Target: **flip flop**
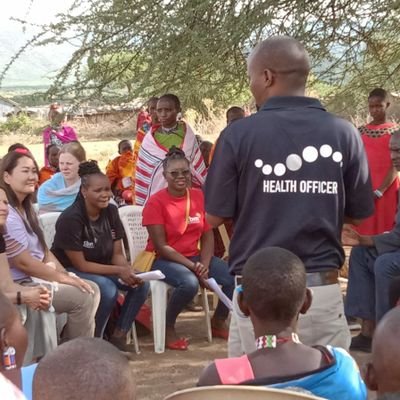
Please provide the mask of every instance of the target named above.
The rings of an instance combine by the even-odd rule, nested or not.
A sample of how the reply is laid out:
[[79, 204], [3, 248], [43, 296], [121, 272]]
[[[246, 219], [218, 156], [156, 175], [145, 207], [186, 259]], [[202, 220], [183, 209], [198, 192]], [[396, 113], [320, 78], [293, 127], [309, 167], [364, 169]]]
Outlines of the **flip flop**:
[[184, 338], [181, 338], [175, 341], [171, 342], [170, 342], [166, 344], [166, 347], [171, 350], [179, 350], [183, 351], [188, 349], [188, 340]]
[[226, 329], [222, 329], [212, 328], [212, 336], [217, 338], [221, 338], [225, 340], [228, 340], [229, 335], [229, 331]]

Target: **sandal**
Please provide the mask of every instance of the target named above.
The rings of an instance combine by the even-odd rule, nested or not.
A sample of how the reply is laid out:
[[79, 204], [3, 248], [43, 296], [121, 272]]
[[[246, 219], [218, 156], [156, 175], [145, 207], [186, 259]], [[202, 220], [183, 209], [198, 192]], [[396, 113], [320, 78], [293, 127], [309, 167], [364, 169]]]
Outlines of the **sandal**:
[[173, 350], [181, 350], [183, 351], [188, 349], [188, 345], [189, 343], [187, 339], [185, 338], [180, 338], [175, 341], [167, 343], [166, 346], [168, 349]]
[[229, 330], [225, 329], [221, 329], [213, 328], [211, 329], [212, 333], [212, 336], [217, 338], [221, 338], [225, 340], [228, 340], [229, 334]]

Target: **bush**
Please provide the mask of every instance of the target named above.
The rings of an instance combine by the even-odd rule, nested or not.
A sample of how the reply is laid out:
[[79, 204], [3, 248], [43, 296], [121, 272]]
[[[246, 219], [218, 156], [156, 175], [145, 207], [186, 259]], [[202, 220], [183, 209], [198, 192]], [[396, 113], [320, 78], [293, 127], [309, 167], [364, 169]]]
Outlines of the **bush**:
[[22, 134], [35, 135], [41, 132], [41, 130], [43, 127], [43, 122], [39, 122], [40, 126], [38, 126], [38, 121], [32, 119], [27, 115], [23, 113], [19, 113], [18, 115], [13, 115], [8, 118], [6, 122], [0, 123], [0, 133], [7, 134]]

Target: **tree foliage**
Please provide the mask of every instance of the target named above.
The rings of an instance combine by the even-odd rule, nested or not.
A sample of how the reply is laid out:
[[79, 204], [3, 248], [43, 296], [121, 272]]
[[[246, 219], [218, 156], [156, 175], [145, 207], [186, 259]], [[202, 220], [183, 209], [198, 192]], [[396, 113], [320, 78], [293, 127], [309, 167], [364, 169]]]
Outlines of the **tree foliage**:
[[360, 104], [360, 97], [376, 86], [384, 86], [391, 91], [398, 91], [400, 82], [400, 0], [394, 0], [198, 0], [76, 0], [67, 13], [58, 15], [55, 22], [42, 27], [42, 32], [33, 38], [29, 45], [41, 45], [68, 41], [77, 46], [69, 62], [60, 70], [48, 92], [50, 96], [71, 94], [82, 99], [93, 98], [107, 100], [117, 92], [120, 100], [126, 100], [173, 92], [180, 96], [184, 104], [206, 114], [205, 100], [211, 100], [215, 106], [224, 106], [250, 98], [247, 87], [246, 60], [248, 53], [257, 42], [271, 35], [282, 34], [296, 37], [304, 43], [312, 57], [313, 77], [310, 83], [317, 91], [323, 84], [326, 103], [339, 112]]

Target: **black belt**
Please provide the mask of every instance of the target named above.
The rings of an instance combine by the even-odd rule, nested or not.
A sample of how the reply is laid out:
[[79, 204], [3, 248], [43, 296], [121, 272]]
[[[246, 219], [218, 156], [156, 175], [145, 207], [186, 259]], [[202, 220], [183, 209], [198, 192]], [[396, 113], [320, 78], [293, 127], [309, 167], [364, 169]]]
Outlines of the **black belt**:
[[[318, 272], [307, 273], [307, 287], [323, 286], [327, 285], [338, 284], [338, 280], [339, 272], [337, 269], [332, 269]], [[235, 275], [235, 285], [237, 286], [242, 284], [242, 275]]]

